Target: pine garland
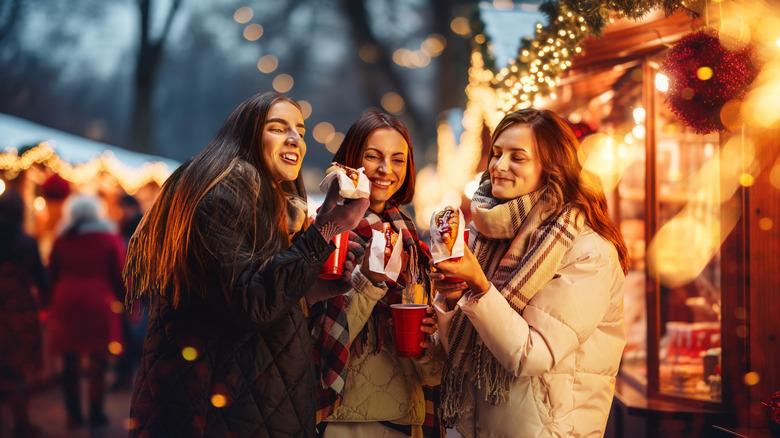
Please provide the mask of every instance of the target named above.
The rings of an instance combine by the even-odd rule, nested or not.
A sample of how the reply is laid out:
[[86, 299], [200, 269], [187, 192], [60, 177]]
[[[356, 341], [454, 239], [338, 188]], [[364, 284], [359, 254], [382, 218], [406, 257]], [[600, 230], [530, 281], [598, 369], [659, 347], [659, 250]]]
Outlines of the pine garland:
[[507, 67], [497, 69], [495, 61], [488, 49], [489, 37], [484, 34], [485, 26], [477, 13], [471, 22], [473, 35], [480, 36], [480, 41], [474, 41], [476, 48], [482, 55], [485, 67], [494, 74], [491, 86], [498, 91], [498, 109], [505, 113], [532, 105], [537, 97], [552, 95], [556, 80], [567, 68], [571, 67], [573, 57], [583, 51], [581, 45], [587, 35], [598, 38], [602, 36], [611, 14], [636, 20], [642, 18], [653, 9], [662, 8], [667, 17], [682, 8], [692, 19], [699, 16], [698, 11], [703, 10], [706, 0], [545, 0], [538, 8], [547, 18], [547, 25], [537, 24], [535, 36], [522, 38], [517, 58], [510, 60]]

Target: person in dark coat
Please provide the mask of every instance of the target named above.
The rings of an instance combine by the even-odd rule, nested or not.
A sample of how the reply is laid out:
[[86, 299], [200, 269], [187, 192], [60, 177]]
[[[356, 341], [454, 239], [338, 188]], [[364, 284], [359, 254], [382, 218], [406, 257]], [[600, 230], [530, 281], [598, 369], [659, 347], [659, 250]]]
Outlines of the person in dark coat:
[[306, 152], [304, 118], [297, 102], [279, 93], [267, 92], [250, 97], [234, 109], [211, 142], [170, 176], [130, 242], [125, 273], [130, 289], [127, 302], [138, 297], [156, 301], [150, 320], [132, 398], [128, 423], [131, 437], [313, 437], [315, 424], [315, 382], [311, 340], [306, 314], [308, 304], [337, 295], [351, 287], [351, 261], [341, 280], [318, 280], [318, 273], [334, 248], [331, 237], [355, 227], [369, 205], [366, 199], [341, 204], [337, 185], [332, 186], [312, 226], [308, 226], [305, 192], [300, 174], [301, 162]]
[[22, 198], [16, 191], [7, 190], [0, 195], [0, 405], [8, 403], [12, 411], [14, 436], [19, 437], [41, 436], [40, 429], [30, 423], [28, 412], [29, 404], [29, 387], [28, 380], [32, 374], [40, 370], [42, 363], [42, 341], [38, 313], [38, 304], [45, 304], [49, 297], [49, 285], [45, 269], [41, 261], [37, 244], [34, 239], [23, 232], [22, 228], [24, 205]]
[[61, 233], [54, 242], [49, 263], [49, 271], [54, 288], [50, 327], [50, 349], [53, 353], [62, 355], [63, 365], [61, 380], [69, 429], [84, 425], [81, 402], [81, 358], [88, 357], [88, 365], [85, 370], [88, 383], [89, 422], [91, 426], [104, 426], [109, 421], [103, 410], [105, 394], [105, 379], [110, 351], [117, 352], [122, 342], [121, 323], [121, 301], [126, 293], [122, 279], [125, 250], [124, 244], [117, 232], [114, 224], [102, 218], [104, 207], [101, 200], [94, 195], [70, 195], [64, 204], [65, 222]]

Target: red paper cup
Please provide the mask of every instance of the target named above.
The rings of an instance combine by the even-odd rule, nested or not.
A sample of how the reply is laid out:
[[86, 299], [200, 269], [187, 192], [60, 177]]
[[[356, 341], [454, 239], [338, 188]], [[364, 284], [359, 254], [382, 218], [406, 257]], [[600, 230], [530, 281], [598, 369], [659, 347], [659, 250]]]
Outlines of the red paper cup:
[[[460, 282], [464, 280], [461, 279], [452, 277], [446, 277], [445, 276], [444, 281], [452, 283]], [[464, 233], [464, 246], [467, 246], [469, 237], [469, 230], [465, 228]], [[461, 257], [455, 257], [450, 259], [451, 261], [455, 262], [459, 261]]]
[[343, 274], [343, 265], [346, 259], [346, 255], [348, 251], [349, 231], [336, 235], [332, 240], [336, 247], [336, 248], [330, 255], [324, 264], [318, 278], [329, 280], [337, 280], [341, 278]]
[[415, 358], [421, 356], [423, 350], [419, 343], [425, 339], [425, 333], [420, 330], [422, 324], [422, 320], [426, 315], [426, 309], [429, 305], [421, 304], [394, 304], [390, 306], [392, 311], [394, 336], [396, 351], [398, 356]]

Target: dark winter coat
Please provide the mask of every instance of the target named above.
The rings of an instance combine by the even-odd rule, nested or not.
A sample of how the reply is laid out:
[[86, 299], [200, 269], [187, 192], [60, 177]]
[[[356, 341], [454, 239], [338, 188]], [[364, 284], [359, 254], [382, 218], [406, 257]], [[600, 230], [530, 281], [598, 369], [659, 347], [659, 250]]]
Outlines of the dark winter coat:
[[[315, 379], [311, 353], [312, 343], [300, 299], [312, 284], [333, 247], [312, 227], [296, 236], [290, 248], [277, 254], [270, 261], [228, 260], [224, 256], [212, 277], [225, 277], [237, 263], [239, 276], [230, 292], [231, 306], [220, 303], [222, 291], [216, 291], [207, 299], [192, 298], [175, 309], [166, 298], [161, 298], [152, 314], [131, 405], [130, 437], [313, 437], [315, 422]], [[206, 195], [197, 213], [199, 218], [212, 218], [216, 214], [229, 216], [237, 211], [228, 202], [219, 202], [219, 185]], [[220, 249], [241, 243], [226, 242], [225, 233], [206, 233], [213, 242], [213, 251], [219, 256]]]
[[39, 296], [43, 301], [50, 299], [46, 272], [41, 261], [36, 240], [19, 231], [9, 235], [3, 234], [0, 238], [0, 381], [4, 378], [16, 379], [40, 369], [42, 361], [41, 329], [38, 316], [38, 303], [32, 289], [33, 285], [37, 286]]

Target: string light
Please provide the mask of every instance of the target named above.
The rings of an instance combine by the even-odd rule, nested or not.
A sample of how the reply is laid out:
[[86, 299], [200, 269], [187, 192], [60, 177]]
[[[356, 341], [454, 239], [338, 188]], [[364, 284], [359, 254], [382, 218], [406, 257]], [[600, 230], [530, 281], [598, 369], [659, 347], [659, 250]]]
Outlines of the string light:
[[73, 165], [61, 159], [47, 142], [42, 142], [19, 156], [15, 153], [0, 153], [0, 169], [11, 175], [16, 175], [28, 169], [35, 164], [40, 164], [46, 166], [65, 179], [76, 184], [83, 183], [92, 179], [101, 173], [107, 173], [114, 177], [120, 185], [127, 193], [134, 194], [142, 187], [151, 182], [161, 186], [171, 173], [170, 168], [163, 162], [146, 162], [139, 168], [130, 168], [122, 163], [109, 151], [82, 164]]

